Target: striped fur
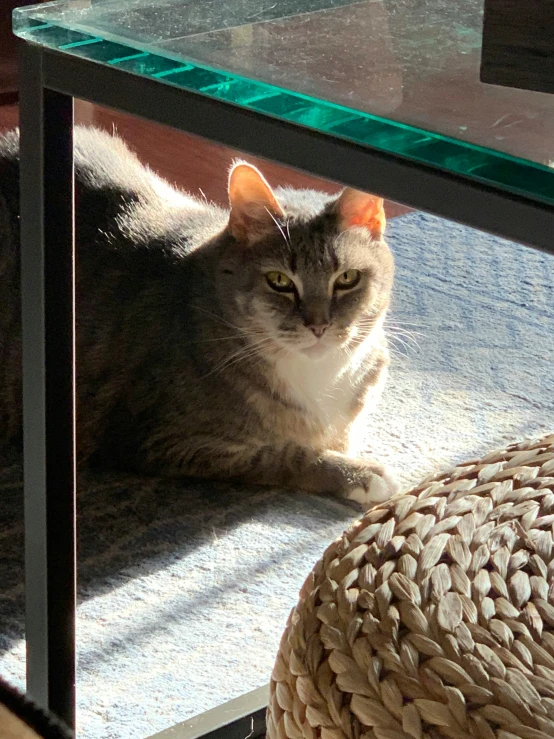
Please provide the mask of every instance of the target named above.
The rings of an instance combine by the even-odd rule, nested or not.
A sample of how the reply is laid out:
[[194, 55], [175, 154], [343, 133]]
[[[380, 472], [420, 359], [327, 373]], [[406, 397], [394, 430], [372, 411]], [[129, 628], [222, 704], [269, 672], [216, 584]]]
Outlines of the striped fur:
[[[365, 503], [388, 496], [395, 486], [380, 463], [349, 456], [356, 417], [376, 401], [386, 375], [388, 355], [382, 323], [389, 301], [393, 275], [393, 259], [383, 239], [362, 224], [350, 228], [340, 201], [312, 191], [275, 190], [272, 220], [262, 223], [264, 210], [233, 210], [239, 227], [229, 226], [229, 211], [174, 190], [140, 163], [120, 140], [95, 129], [76, 129], [78, 425], [79, 460], [158, 474], [227, 478], [331, 493]], [[18, 139], [16, 131], [0, 139], [0, 432], [4, 443], [20, 442], [21, 412], [18, 214]], [[275, 269], [292, 275], [297, 293], [284, 295], [270, 289], [264, 275]], [[358, 287], [340, 294], [332, 290], [332, 279], [350, 268], [362, 271]], [[321, 339], [316, 339], [307, 325], [325, 319], [331, 324]]]

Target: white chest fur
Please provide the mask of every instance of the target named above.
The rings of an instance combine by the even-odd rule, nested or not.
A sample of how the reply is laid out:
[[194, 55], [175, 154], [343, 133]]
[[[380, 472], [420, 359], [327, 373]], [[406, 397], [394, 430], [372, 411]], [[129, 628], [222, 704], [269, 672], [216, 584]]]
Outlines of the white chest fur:
[[370, 361], [369, 357], [374, 347], [374, 342], [369, 337], [349, 356], [346, 352], [339, 350], [332, 352], [316, 361], [301, 355], [290, 355], [278, 361], [276, 368], [283, 386], [287, 392], [289, 400], [301, 406], [313, 420], [314, 424], [329, 431], [329, 435], [342, 435], [352, 421], [352, 406], [360, 391], [360, 381], [363, 374], [362, 365]]

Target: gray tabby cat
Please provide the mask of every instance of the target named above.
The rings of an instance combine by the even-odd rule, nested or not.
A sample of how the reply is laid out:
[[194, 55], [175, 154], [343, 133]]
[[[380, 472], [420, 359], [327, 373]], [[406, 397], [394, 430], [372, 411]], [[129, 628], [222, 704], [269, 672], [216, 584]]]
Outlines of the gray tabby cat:
[[[78, 458], [156, 474], [226, 478], [334, 494], [364, 504], [388, 498], [395, 485], [379, 462], [350, 456], [357, 418], [378, 399], [389, 361], [383, 325], [393, 283], [393, 258], [383, 238], [385, 221], [382, 199], [346, 188], [337, 199], [315, 191], [272, 190], [258, 170], [241, 161], [232, 168], [229, 181], [230, 212], [177, 191], [144, 167], [119, 139], [97, 130], [78, 128], [75, 135], [76, 180], [77, 264]], [[21, 439], [21, 413], [18, 212], [18, 136], [14, 131], [0, 139], [0, 433], [5, 444]]]

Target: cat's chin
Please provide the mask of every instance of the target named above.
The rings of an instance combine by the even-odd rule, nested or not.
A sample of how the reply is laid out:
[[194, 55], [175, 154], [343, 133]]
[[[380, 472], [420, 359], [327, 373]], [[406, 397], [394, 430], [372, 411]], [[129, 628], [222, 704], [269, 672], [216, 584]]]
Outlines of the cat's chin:
[[316, 360], [320, 359], [329, 353], [331, 347], [327, 344], [320, 342], [314, 344], [301, 350], [301, 354], [312, 360]]

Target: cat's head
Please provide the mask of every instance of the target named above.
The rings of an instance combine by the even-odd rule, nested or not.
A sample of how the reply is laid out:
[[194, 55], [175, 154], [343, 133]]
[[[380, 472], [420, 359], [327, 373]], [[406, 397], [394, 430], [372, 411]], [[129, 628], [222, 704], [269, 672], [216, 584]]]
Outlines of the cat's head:
[[218, 291], [223, 302], [231, 312], [235, 323], [258, 340], [271, 339], [273, 345], [316, 359], [341, 346], [362, 341], [371, 333], [388, 307], [394, 272], [393, 257], [383, 238], [385, 219], [382, 198], [349, 189], [334, 197], [312, 191], [278, 190], [274, 193], [259, 171], [250, 165], [240, 162], [231, 169], [229, 188], [231, 210], [218, 271]]

